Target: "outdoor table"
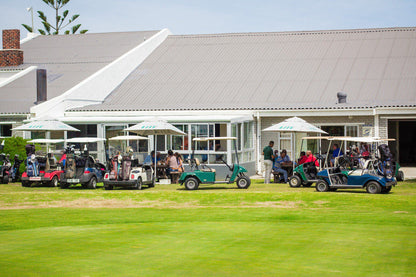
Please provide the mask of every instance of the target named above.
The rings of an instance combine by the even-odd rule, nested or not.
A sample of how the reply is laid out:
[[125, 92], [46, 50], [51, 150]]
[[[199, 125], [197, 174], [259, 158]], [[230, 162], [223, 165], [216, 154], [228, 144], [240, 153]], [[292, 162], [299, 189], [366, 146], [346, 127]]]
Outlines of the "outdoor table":
[[[167, 177], [166, 170], [169, 166], [165, 164], [158, 164], [157, 166], [157, 170], [156, 175], [159, 180], [159, 178], [163, 179], [166, 179]], [[152, 165], [153, 170], [154, 169], [154, 165]]]
[[[288, 173], [288, 177], [290, 177], [293, 173], [293, 165], [290, 161], [290, 163], [286, 163], [281, 165], [281, 168], [287, 171]], [[274, 179], [274, 183], [279, 183], [281, 173], [275, 171], [271, 172], [273, 173]]]

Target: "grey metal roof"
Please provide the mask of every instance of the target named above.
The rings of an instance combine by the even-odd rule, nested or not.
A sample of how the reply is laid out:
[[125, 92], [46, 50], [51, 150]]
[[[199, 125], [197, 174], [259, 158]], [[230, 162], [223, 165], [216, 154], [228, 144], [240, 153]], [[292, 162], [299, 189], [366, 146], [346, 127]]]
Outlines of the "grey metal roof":
[[[141, 31], [139, 32], [95, 33], [87, 34], [48, 36], [39, 36], [21, 45], [21, 48], [24, 52], [24, 65], [12, 68], [22, 69], [34, 65], [47, 70], [48, 85], [47, 88], [47, 98], [50, 99], [63, 93], [130, 50], [142, 43], [147, 38], [149, 38], [159, 31]], [[0, 88], [0, 99], [8, 98], [8, 102], [0, 101], [0, 113], [10, 113], [29, 112], [29, 108], [33, 105], [33, 98], [36, 98], [36, 78], [34, 82], [32, 78], [20, 78], [9, 85]], [[0, 66], [0, 70], [7, 70], [10, 68]], [[11, 106], [16, 108], [10, 109]]]
[[[88, 106], [76, 110], [100, 111], [105, 110], [166, 110], [215, 109], [310, 109], [333, 108], [360, 108], [382, 106], [416, 106], [416, 28], [387, 28], [375, 29], [265, 33], [214, 34], [210, 35], [171, 35], [101, 104]], [[336, 93], [343, 90], [348, 96], [346, 105], [337, 105]]]

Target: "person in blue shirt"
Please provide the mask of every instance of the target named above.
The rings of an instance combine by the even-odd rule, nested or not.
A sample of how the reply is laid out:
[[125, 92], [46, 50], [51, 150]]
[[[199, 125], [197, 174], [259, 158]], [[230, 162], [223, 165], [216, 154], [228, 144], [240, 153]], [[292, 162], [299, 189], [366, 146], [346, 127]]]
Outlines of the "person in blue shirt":
[[333, 167], [335, 163], [335, 158], [336, 158], [343, 155], [343, 153], [341, 149], [339, 148], [338, 144], [334, 144], [333, 146], [333, 150], [332, 157], [330, 161], [331, 165], [331, 167]]
[[275, 156], [273, 168], [274, 171], [277, 172], [281, 173], [283, 176], [283, 180], [286, 184], [288, 181], [288, 174], [287, 170], [283, 169], [282, 166], [283, 165], [287, 165], [291, 164], [291, 161], [285, 149], [283, 149], [280, 155], [278, 155], [278, 151], [276, 149], [274, 157]]

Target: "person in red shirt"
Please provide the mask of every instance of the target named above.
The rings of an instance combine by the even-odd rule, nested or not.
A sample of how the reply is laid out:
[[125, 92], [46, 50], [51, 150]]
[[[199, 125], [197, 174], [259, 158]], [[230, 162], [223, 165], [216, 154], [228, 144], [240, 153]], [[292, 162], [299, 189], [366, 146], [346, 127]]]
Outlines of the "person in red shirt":
[[306, 158], [307, 156], [305, 163], [312, 162], [314, 162], [315, 166], [318, 167], [319, 167], [319, 163], [317, 158], [314, 156], [310, 150], [307, 150], [306, 153]]
[[307, 157], [304, 151], [303, 150], [300, 154], [300, 158], [298, 159], [298, 163], [299, 165], [305, 163], [305, 162], [307, 158]]

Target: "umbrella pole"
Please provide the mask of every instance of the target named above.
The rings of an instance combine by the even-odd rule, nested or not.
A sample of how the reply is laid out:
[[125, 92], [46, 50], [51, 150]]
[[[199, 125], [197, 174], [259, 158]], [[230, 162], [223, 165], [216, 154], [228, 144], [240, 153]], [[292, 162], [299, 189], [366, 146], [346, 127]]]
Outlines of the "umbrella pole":
[[154, 137], [155, 138], [154, 141], [154, 152], [155, 156], [154, 158], [155, 166], [154, 179], [154, 183], [156, 183], [157, 169], [157, 134], [155, 134]]

